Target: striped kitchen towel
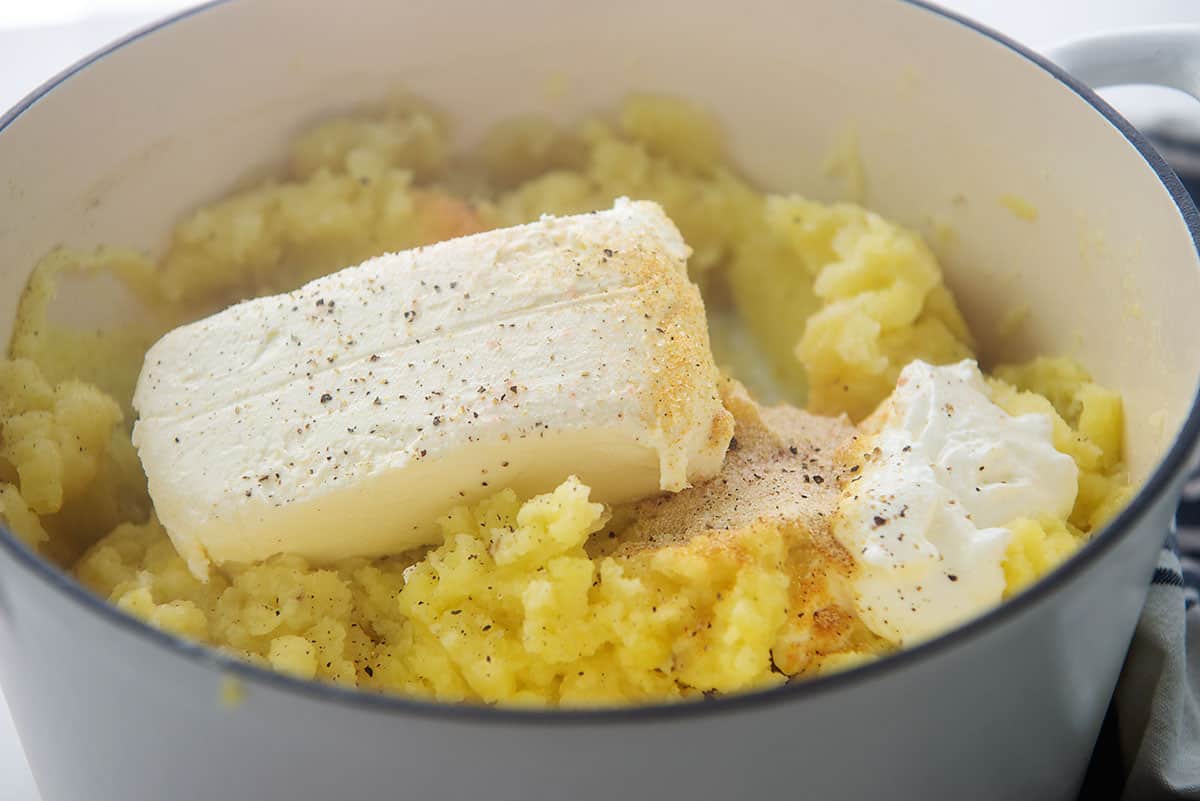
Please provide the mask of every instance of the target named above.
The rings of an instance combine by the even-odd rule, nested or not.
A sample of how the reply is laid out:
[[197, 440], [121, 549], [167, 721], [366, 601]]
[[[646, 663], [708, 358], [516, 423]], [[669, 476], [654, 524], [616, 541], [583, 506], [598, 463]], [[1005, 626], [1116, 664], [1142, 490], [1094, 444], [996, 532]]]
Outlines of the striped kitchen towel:
[[1154, 583], [1164, 585], [1181, 587], [1189, 614], [1200, 602], [1200, 474], [1196, 474], [1185, 487], [1184, 496], [1176, 517], [1176, 529], [1168, 538], [1164, 548], [1178, 556], [1179, 563], [1174, 570], [1159, 568], [1154, 575]]
[[1200, 476], [1188, 483], [1173, 531], [1167, 536], [1115, 695], [1113, 713], [1125, 772], [1122, 798], [1134, 801], [1165, 799], [1200, 799]]

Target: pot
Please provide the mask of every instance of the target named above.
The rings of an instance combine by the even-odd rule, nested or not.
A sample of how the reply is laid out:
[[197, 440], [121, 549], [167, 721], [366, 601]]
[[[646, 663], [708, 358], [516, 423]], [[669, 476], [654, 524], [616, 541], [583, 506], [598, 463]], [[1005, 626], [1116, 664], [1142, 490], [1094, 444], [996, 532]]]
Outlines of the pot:
[[[898, 0], [715, 3], [422, 0], [364, 0], [333, 6], [314, 0], [213, 2], [136, 33], [55, 77], [0, 120], [0, 328], [10, 327], [17, 297], [35, 260], [55, 245], [123, 244], [161, 250], [172, 221], [280, 153], [288, 138], [313, 119], [381, 97], [400, 83], [452, 111], [467, 144], [497, 119], [539, 108], [565, 119], [615, 102], [631, 88], [682, 95], [715, 110], [725, 123], [735, 160], [760, 185], [832, 200], [846, 189], [823, 171], [824, 156], [853, 130], [865, 172], [868, 205], [926, 232], [954, 227], [955, 241], [932, 239], [987, 361], [1071, 354], [1126, 398], [1129, 468], [1142, 488], [1126, 509], [1074, 558], [1018, 598], [939, 638], [856, 670], [755, 693], [699, 703], [596, 711], [529, 711], [449, 706], [365, 694], [275, 675], [149, 628], [93, 597], [4, 532], [0, 533], [0, 678], [44, 799], [331, 801], [335, 799], [540, 799], [808, 797], [821, 798], [1071, 798], [1079, 786], [1200, 430], [1196, 398], [1200, 351], [1191, 343], [1200, 290], [1197, 212], [1164, 162], [1119, 115], [1063, 70], [999, 35], [934, 7]], [[1097, 81], [1181, 82], [1200, 44], [1194, 33], [1076, 45], [1063, 56]], [[1020, 219], [999, 200], [1011, 194], [1037, 209], [1036, 220]], [[1016, 332], [1003, 324], [1022, 308], [1029, 312]], [[221, 703], [232, 681], [241, 703]], [[80, 314], [108, 308], [95, 297]]]

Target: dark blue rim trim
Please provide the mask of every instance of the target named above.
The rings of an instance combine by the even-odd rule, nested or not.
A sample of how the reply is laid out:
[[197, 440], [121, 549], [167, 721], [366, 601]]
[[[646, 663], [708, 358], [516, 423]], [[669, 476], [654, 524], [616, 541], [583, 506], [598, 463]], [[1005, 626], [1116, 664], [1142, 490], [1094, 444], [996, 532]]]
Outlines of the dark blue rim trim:
[[[1181, 477], [1200, 432], [1200, 398], [1196, 396], [1177, 440], [1134, 499], [1078, 554], [1022, 594], [975, 619], [935, 639], [847, 671], [763, 690], [703, 701], [591, 710], [568, 709], [530, 710], [429, 702], [390, 695], [378, 695], [319, 682], [296, 679], [248, 663], [148, 626], [87, 591], [70, 576], [32, 552], [0, 525], [0, 547], [41, 579], [107, 621], [195, 662], [206, 664], [251, 683], [264, 684], [316, 700], [345, 704], [377, 712], [407, 714], [473, 723], [532, 723], [536, 724], [623, 723], [735, 712], [765, 704], [800, 701], [816, 694], [844, 689], [897, 669], [930, 659], [1030, 610], [1084, 572], [1095, 561], [1118, 544], [1153, 505], [1165, 499], [1176, 480]], [[919, 0], [899, 0], [935, 15], [953, 21], [1003, 46], [1044, 70], [1088, 103], [1129, 141], [1159, 178], [1175, 202], [1200, 256], [1200, 220], [1195, 205], [1170, 167], [1133, 126], [1093, 92], [1051, 62], [1005, 36], [974, 21]], [[23, 113], [73, 75], [126, 45], [179, 21], [232, 1], [212, 0], [134, 32], [69, 67], [26, 97], [0, 120], [0, 134]]]

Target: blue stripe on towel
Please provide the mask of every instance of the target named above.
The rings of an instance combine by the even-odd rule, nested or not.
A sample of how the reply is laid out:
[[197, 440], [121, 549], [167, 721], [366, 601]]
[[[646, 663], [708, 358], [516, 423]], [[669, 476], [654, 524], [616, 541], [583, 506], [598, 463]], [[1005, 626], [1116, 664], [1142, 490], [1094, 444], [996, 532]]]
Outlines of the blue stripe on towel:
[[1181, 587], [1184, 585], [1184, 580], [1182, 575], [1172, 570], [1160, 567], [1155, 570], [1151, 580], [1151, 584]]

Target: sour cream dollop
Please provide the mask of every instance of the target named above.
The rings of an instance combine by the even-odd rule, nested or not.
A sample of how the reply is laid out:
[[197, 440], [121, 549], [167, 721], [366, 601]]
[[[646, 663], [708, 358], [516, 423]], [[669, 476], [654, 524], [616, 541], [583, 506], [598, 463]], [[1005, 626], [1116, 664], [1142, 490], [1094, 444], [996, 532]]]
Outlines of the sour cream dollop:
[[976, 363], [969, 360], [941, 367], [916, 360], [903, 370], [893, 393], [869, 423], [856, 451], [861, 465], [844, 486], [833, 534], [859, 564], [851, 583], [859, 616], [872, 632], [904, 646], [938, 634], [1000, 602], [1006, 585], [1002, 563], [1012, 532], [1007, 526], [1019, 518], [1066, 518], [1073, 506], [1078, 488], [1078, 470], [1072, 458], [1053, 447], [1051, 418], [1040, 414], [1011, 415], [994, 403]]

